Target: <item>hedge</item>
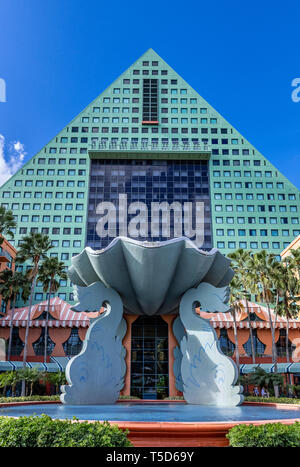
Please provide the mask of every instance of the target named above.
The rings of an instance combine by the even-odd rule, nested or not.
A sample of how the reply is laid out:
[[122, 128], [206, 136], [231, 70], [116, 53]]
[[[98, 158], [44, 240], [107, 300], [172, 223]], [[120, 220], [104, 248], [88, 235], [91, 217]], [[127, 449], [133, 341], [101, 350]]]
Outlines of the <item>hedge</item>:
[[290, 425], [286, 425], [279, 422], [277, 423], [271, 423], [255, 426], [252, 424], [247, 425], [243, 424], [237, 425], [230, 429], [228, 434], [225, 436], [229, 439], [230, 447], [300, 447], [300, 421]]
[[44, 414], [40, 416], [21, 417], [17, 419], [6, 417], [0, 417], [0, 447], [126, 447], [133, 446], [127, 437], [128, 431], [123, 431], [115, 425], [111, 425], [107, 422], [97, 422], [92, 423], [84, 422], [80, 422], [75, 419], [71, 420], [56, 420]]
[[15, 402], [13, 403], [19, 402], [41, 401], [39, 402], [47, 401], [55, 401], [59, 402], [60, 400], [60, 396], [58, 395], [47, 396], [37, 395], [33, 395], [35, 396], [15, 397], [0, 397], [0, 404], [2, 403], [6, 403]]
[[300, 404], [300, 399], [296, 398], [280, 397], [281, 398], [271, 397], [267, 398], [256, 396], [249, 396], [245, 397], [245, 402], [257, 402], [268, 403], [287, 404]]

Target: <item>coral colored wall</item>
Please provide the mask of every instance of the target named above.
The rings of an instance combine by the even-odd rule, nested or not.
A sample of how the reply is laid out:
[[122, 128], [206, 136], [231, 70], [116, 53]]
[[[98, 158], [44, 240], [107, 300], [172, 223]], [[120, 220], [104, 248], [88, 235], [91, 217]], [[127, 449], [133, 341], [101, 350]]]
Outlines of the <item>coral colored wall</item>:
[[[170, 396], [177, 396], [182, 394], [175, 388], [175, 379], [173, 373], [174, 356], [173, 351], [178, 344], [172, 330], [172, 326], [176, 315], [169, 315], [161, 317], [168, 323], [169, 333], [168, 337], [169, 341], [169, 392]], [[125, 359], [127, 368], [124, 387], [121, 393], [123, 395], [130, 395], [130, 380], [131, 374], [130, 370], [131, 362], [131, 328], [132, 324], [139, 316], [129, 315], [125, 314], [124, 317], [127, 323], [127, 331], [123, 340], [123, 344], [126, 350], [126, 354]], [[50, 337], [55, 344], [52, 354], [55, 357], [65, 356], [63, 344], [70, 336], [71, 332], [71, 328], [67, 327], [53, 328], [48, 327], [48, 331]], [[271, 333], [270, 329], [261, 329], [257, 328], [257, 335], [260, 341], [266, 345], [264, 356], [256, 356], [255, 363], [272, 363], [272, 347]], [[252, 357], [246, 355], [243, 346], [249, 339], [249, 331], [246, 327], [242, 329], [238, 328], [238, 342], [240, 357], [240, 364], [247, 363], [252, 363]], [[28, 352], [28, 361], [43, 361], [43, 356], [35, 356], [32, 344], [38, 339], [41, 333], [41, 328], [29, 327]], [[289, 338], [292, 343], [296, 345], [296, 349], [290, 359], [291, 362], [300, 362], [300, 328], [293, 328], [289, 330]], [[0, 328], [0, 339], [8, 340], [9, 336], [9, 327]], [[78, 327], [79, 338], [83, 341], [88, 328], [82, 328]], [[232, 328], [228, 328], [227, 333], [228, 337], [232, 343], [235, 343], [234, 338], [234, 333]], [[19, 327], [19, 335], [21, 340], [25, 341], [25, 327]], [[275, 329], [275, 336], [276, 342], [279, 336], [279, 329]], [[13, 356], [13, 360], [22, 360], [22, 354], [18, 357]], [[286, 362], [285, 358], [278, 357], [278, 362]], [[218, 338], [221, 330], [217, 328], [215, 330]], [[235, 353], [232, 358], [235, 360]]]

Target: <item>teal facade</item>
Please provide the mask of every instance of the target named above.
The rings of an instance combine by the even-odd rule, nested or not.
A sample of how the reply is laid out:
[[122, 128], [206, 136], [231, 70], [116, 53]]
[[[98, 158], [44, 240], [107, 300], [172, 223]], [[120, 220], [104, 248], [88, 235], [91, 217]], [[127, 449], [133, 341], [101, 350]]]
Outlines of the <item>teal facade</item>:
[[[205, 214], [210, 217], [212, 245], [226, 255], [238, 247], [254, 250], [266, 249], [278, 255], [300, 233], [299, 214], [299, 190], [291, 183], [249, 142], [151, 49], [142, 56], [65, 127], [12, 177], [0, 189], [0, 203], [13, 211], [17, 221], [14, 244], [17, 249], [22, 236], [32, 230], [47, 233], [51, 238], [53, 245], [51, 253], [70, 266], [72, 256], [79, 254], [86, 244], [91, 178], [91, 160], [155, 161], [207, 161], [209, 169], [208, 179], [210, 202]], [[61, 283], [60, 296], [68, 302], [74, 301], [71, 283]], [[46, 299], [41, 287], [37, 287], [35, 303]]]

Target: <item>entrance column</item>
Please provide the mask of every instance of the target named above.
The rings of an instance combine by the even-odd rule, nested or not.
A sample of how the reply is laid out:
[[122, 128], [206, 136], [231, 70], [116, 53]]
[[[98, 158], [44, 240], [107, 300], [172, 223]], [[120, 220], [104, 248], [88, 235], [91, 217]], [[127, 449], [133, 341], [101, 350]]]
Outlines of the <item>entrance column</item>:
[[132, 315], [124, 314], [123, 316], [125, 319], [127, 323], [127, 332], [123, 340], [123, 346], [125, 347], [126, 351], [125, 361], [126, 365], [126, 372], [125, 377], [124, 386], [121, 392], [122, 395], [126, 396], [130, 396], [131, 378], [131, 346], [132, 324], [138, 317], [138, 315]]
[[171, 315], [161, 315], [162, 319], [168, 324], [168, 337], [169, 359], [169, 397], [174, 397], [182, 395], [182, 393], [176, 389], [175, 382], [175, 378], [173, 366], [174, 366], [174, 350], [178, 344], [175, 336], [173, 332], [173, 323], [175, 319], [178, 315], [173, 314]]

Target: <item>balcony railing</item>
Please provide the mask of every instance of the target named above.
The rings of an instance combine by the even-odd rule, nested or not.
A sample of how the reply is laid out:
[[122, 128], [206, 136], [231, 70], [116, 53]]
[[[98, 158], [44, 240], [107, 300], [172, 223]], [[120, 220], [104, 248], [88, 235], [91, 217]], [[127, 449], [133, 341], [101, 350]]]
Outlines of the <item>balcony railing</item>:
[[142, 151], [175, 152], [192, 152], [211, 152], [210, 146], [205, 144], [189, 143], [178, 144], [170, 143], [171, 144], [165, 143], [160, 144], [158, 143], [126, 143], [98, 142], [94, 142], [90, 144], [90, 150], [97, 151]]

